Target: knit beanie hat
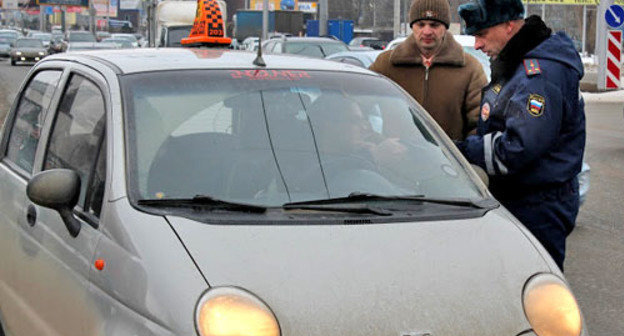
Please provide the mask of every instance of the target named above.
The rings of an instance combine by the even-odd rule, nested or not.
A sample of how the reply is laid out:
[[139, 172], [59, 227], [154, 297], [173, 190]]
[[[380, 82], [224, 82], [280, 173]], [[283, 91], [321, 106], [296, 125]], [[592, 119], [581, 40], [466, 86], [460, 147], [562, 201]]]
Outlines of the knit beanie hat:
[[521, 0], [472, 0], [475, 1], [460, 5], [458, 9], [459, 14], [465, 22], [465, 33], [469, 35], [474, 35], [477, 31], [494, 26], [498, 24], [514, 20], [521, 19], [524, 17], [524, 8]]
[[409, 13], [410, 27], [412, 26], [414, 22], [421, 20], [434, 20], [443, 23], [448, 30], [450, 22], [450, 6], [448, 0], [414, 0], [411, 5]]

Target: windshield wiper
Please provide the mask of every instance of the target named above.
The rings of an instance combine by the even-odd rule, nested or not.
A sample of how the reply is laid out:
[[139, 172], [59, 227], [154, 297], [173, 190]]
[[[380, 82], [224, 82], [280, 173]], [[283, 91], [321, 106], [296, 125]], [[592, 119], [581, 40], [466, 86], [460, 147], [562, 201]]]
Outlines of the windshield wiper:
[[266, 212], [267, 208], [262, 206], [247, 204], [230, 202], [222, 200], [205, 195], [198, 195], [192, 198], [153, 199], [144, 199], [138, 200], [138, 205], [162, 207], [208, 207], [212, 210], [218, 209], [221, 210], [235, 211], [257, 213], [262, 213]]
[[337, 212], [341, 212], [363, 214], [372, 214], [382, 216], [389, 216], [393, 214], [388, 211], [381, 209], [368, 206], [339, 206], [331, 204], [305, 204], [308, 202], [301, 202], [297, 203], [287, 203], [281, 206], [284, 210], [309, 210], [318, 211]]
[[474, 200], [463, 198], [448, 199], [430, 198], [423, 195], [389, 196], [357, 192], [351, 192], [348, 196], [344, 197], [314, 200], [301, 202], [287, 203], [283, 205], [284, 208], [298, 206], [309, 206], [314, 205], [318, 206], [334, 204], [345, 204], [356, 203], [366, 201], [411, 201], [431, 203], [467, 207], [471, 207], [481, 209], [492, 209], [498, 207], [499, 203], [493, 199]]

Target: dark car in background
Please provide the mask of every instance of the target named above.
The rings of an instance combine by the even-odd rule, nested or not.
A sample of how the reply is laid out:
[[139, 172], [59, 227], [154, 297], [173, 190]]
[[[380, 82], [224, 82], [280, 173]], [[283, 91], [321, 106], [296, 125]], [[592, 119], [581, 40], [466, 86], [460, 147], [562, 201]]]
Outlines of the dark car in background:
[[271, 39], [263, 43], [262, 47], [264, 52], [278, 54], [295, 54], [318, 58], [323, 58], [335, 53], [349, 50], [347, 45], [343, 42], [336, 39], [321, 37], [294, 37], [282, 36], [282, 37]]
[[16, 65], [17, 62], [36, 62], [42, 59], [48, 54], [46, 49], [43, 44], [42, 41], [36, 38], [20, 38], [16, 40], [14, 47], [11, 51], [10, 58], [11, 56], [11, 65]]

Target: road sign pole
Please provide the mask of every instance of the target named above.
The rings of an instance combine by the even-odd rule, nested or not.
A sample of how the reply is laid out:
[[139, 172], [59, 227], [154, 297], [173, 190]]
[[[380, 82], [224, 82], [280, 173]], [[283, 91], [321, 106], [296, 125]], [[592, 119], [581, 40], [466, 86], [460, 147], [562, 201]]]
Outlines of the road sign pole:
[[607, 42], [607, 23], [606, 18], [607, 12], [610, 6], [613, 5], [613, 0], [604, 0], [599, 3], [596, 12], [596, 45], [595, 54], [598, 58], [597, 89], [600, 91], [606, 91], [607, 60], [607, 54], [606, 50]]
[[606, 72], [605, 85], [607, 90], [616, 90], [620, 88], [621, 69], [622, 61], [621, 57], [622, 51], [622, 31], [618, 30], [610, 30], [607, 35], [607, 51]]

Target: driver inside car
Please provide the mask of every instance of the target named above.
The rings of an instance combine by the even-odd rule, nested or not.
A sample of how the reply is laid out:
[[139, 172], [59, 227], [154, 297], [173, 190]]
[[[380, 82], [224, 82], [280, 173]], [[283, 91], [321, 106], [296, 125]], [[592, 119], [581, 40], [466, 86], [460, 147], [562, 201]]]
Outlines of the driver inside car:
[[374, 131], [369, 119], [361, 109], [359, 104], [350, 98], [337, 95], [329, 95], [316, 100], [310, 110], [311, 118], [319, 123], [326, 123], [321, 127], [315, 127], [319, 150], [328, 160], [339, 160], [344, 162], [342, 169], [362, 169], [377, 170], [377, 167], [397, 164], [399, 157], [406, 152], [406, 147], [400, 143], [398, 138], [388, 137]]

